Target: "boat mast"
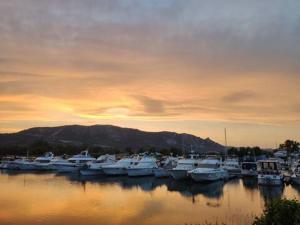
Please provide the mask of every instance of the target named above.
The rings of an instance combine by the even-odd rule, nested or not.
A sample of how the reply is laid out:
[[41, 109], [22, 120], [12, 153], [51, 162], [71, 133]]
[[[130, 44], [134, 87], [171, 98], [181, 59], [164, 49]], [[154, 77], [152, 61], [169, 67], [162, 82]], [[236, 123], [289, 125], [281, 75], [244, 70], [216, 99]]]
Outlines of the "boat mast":
[[225, 146], [227, 149], [227, 132], [226, 128], [224, 128], [224, 132], [225, 140]]
[[224, 128], [224, 132], [225, 144], [225, 158], [227, 158], [227, 149], [228, 151], [227, 146], [227, 132], [226, 128]]

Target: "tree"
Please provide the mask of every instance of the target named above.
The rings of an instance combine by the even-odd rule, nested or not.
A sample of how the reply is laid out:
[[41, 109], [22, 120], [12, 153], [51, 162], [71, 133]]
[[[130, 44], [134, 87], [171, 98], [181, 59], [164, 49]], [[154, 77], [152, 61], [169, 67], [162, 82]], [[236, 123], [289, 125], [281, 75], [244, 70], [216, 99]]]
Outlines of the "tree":
[[299, 151], [299, 147], [300, 143], [296, 141], [290, 140], [286, 140], [284, 143], [279, 145], [280, 150], [281, 149], [285, 149], [286, 150], [288, 155], [293, 152], [297, 152]]
[[263, 213], [260, 217], [256, 217], [253, 223], [253, 225], [295, 225], [300, 224], [300, 202], [296, 200], [278, 199], [267, 203], [265, 209]]

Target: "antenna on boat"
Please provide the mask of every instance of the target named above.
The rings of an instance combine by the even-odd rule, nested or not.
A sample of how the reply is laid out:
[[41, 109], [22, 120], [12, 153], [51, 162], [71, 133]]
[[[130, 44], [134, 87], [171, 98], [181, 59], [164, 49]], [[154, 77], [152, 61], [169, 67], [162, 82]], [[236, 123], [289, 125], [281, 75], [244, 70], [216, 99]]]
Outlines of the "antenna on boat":
[[225, 142], [225, 147], [227, 147], [227, 132], [226, 128], [224, 128], [224, 132]]
[[225, 158], [227, 158], [227, 149], [228, 151], [227, 146], [228, 146], [227, 141], [227, 132], [226, 128], [224, 128], [224, 132], [225, 144]]
[[184, 139], [184, 134], [182, 134], [181, 138], [182, 136], [182, 148], [183, 154], [185, 154], [185, 150]]

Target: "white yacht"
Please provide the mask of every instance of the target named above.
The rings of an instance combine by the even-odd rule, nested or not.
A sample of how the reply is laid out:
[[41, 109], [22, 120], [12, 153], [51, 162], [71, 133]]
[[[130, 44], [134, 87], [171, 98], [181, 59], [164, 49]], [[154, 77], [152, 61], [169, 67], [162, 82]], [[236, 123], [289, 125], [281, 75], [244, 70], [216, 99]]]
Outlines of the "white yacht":
[[195, 169], [198, 165], [200, 161], [199, 156], [191, 153], [190, 158], [182, 159], [178, 160], [177, 166], [174, 168], [169, 170], [170, 175], [176, 180], [178, 180], [188, 178], [188, 171]]
[[280, 151], [276, 151], [274, 154], [275, 157], [278, 158], [286, 158], [287, 156], [287, 151], [285, 150], [278, 150]]
[[228, 179], [229, 176], [227, 170], [223, 169], [221, 166], [221, 162], [219, 159], [208, 157], [208, 158], [201, 160], [197, 168], [190, 171], [188, 173], [194, 181], [198, 182], [205, 181], [212, 181]]
[[135, 176], [147, 176], [154, 175], [154, 170], [158, 168], [157, 161], [155, 158], [145, 156], [147, 157], [143, 157], [136, 165], [134, 165], [127, 169], [127, 172], [128, 176], [132, 177]]
[[107, 154], [106, 155], [102, 155], [98, 157], [96, 161], [92, 161], [87, 163], [81, 170], [80, 168], [80, 174], [84, 176], [99, 175], [105, 174], [104, 173], [102, 167], [105, 166], [114, 164], [116, 162], [116, 158], [115, 155], [111, 155]]
[[35, 170], [35, 167], [33, 161], [28, 160], [28, 159], [24, 157], [20, 159], [16, 159], [14, 162], [14, 165], [20, 170], [26, 171], [30, 171]]
[[296, 184], [300, 185], [300, 159], [297, 164], [296, 162], [295, 168], [294, 166], [293, 171], [291, 177], [293, 183]]
[[228, 171], [229, 176], [232, 177], [238, 176], [241, 175], [241, 167], [239, 163], [239, 160], [236, 158], [227, 158], [222, 164], [222, 168]]
[[44, 156], [38, 157], [34, 160], [33, 165], [36, 170], [50, 170], [51, 168], [50, 162], [54, 159], [54, 154], [51, 152], [46, 152]]
[[274, 159], [271, 159], [267, 160], [262, 160], [258, 161], [258, 183], [259, 185], [278, 186], [283, 184], [283, 177], [280, 170], [280, 164], [278, 160]]
[[159, 166], [159, 168], [155, 169], [154, 172], [155, 177], [160, 178], [165, 177], [169, 177], [170, 175], [169, 170], [175, 168], [177, 164], [178, 159], [174, 157], [168, 157], [164, 160], [163, 160]]
[[72, 156], [73, 157], [66, 159], [68, 160], [59, 160], [56, 162], [51, 162], [52, 166], [54, 166], [58, 173], [59, 172], [63, 172], [61, 173], [68, 172], [74, 172], [79, 171], [80, 167], [81, 168], [87, 163], [91, 161], [95, 161], [96, 160], [95, 158], [90, 156], [87, 150], [80, 153], [80, 154]]
[[0, 168], [0, 169], [7, 170], [19, 170], [19, 168], [17, 164], [16, 165], [16, 160], [3, 160], [5, 161], [1, 161]]
[[257, 162], [253, 161], [246, 161], [241, 163], [241, 175], [244, 177], [256, 177], [258, 173], [257, 170]]
[[127, 169], [131, 167], [132, 166], [137, 164], [139, 160], [136, 158], [123, 158], [115, 163], [115, 164], [103, 166], [102, 167], [103, 172], [107, 175], [127, 175]]

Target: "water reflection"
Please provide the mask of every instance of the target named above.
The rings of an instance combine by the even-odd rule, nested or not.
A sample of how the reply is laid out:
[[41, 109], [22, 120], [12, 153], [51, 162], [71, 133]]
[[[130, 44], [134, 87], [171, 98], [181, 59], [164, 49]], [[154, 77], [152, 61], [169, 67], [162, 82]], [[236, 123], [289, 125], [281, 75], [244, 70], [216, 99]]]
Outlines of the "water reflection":
[[284, 186], [276, 186], [272, 187], [266, 186], [260, 186], [259, 188], [261, 196], [264, 198], [265, 202], [267, 202], [276, 199], [280, 199], [282, 197], [284, 189]]
[[223, 193], [224, 182], [222, 181], [218, 181], [210, 183], [197, 183], [190, 181], [179, 181], [171, 180], [167, 183], [166, 183], [168, 191], [172, 191], [179, 192], [182, 196], [190, 198], [191, 197], [195, 197], [198, 195], [202, 195], [208, 198], [215, 198], [217, 199], [222, 197]]
[[138, 224], [142, 225], [147, 224], [195, 224], [210, 222], [222, 222], [230, 224], [248, 224], [252, 217], [261, 213], [263, 209], [265, 201], [277, 197], [299, 198], [299, 190], [292, 185], [279, 189], [258, 188], [255, 179], [235, 179], [227, 182], [199, 183], [188, 181], [175, 181], [171, 179], [156, 179], [152, 177], [133, 178], [125, 177], [81, 177], [77, 175], [57, 175], [49, 173], [36, 173], [2, 172], [0, 176], [0, 224], [20, 225], [25, 224], [39, 225], [58, 224], [91, 225], [112, 224], [121, 225]]
[[258, 187], [257, 179], [256, 178], [248, 177], [244, 177], [246, 178], [242, 178], [243, 185], [246, 189], [253, 190], [257, 189]]

